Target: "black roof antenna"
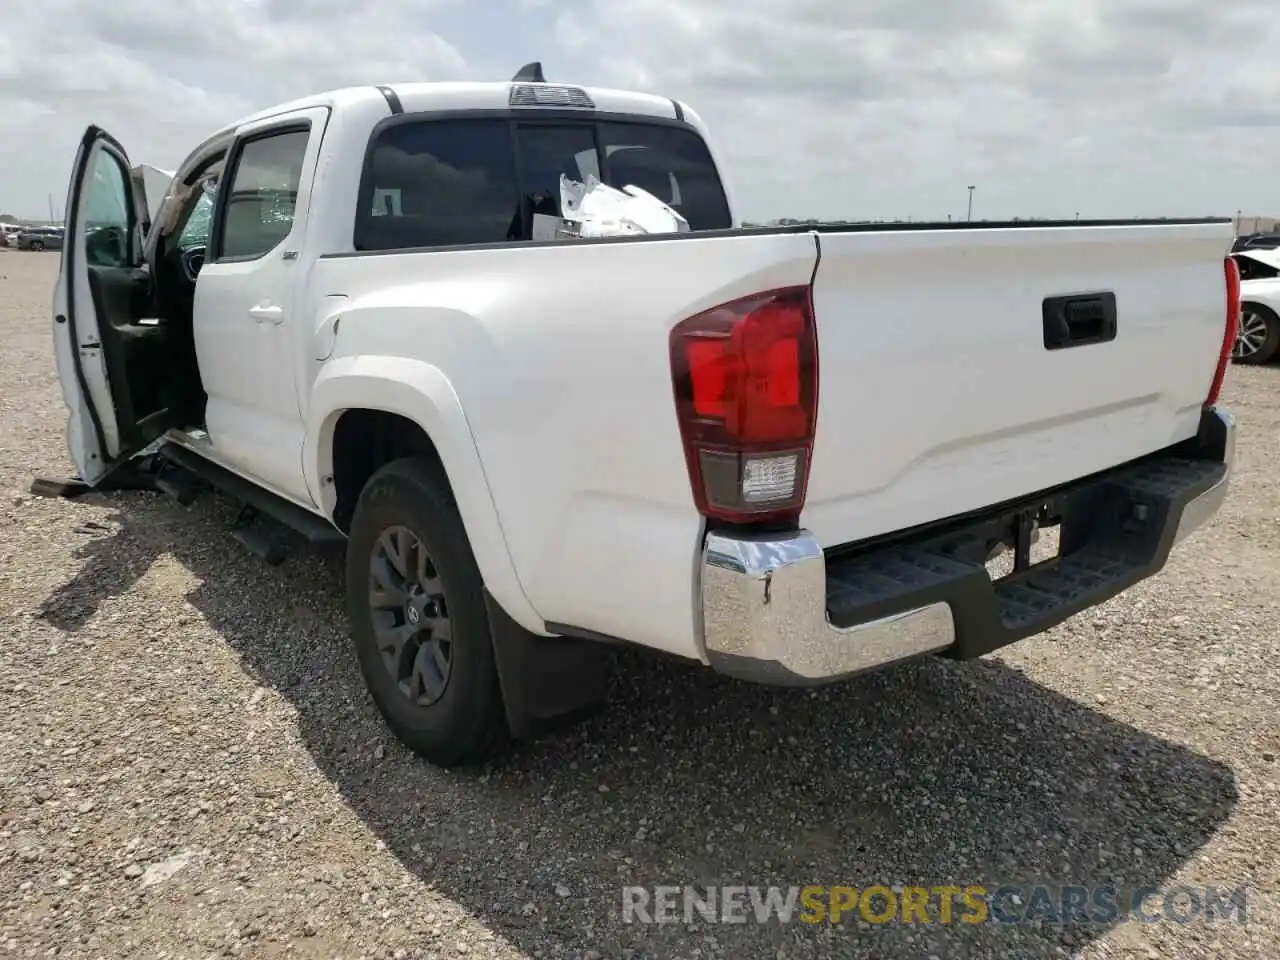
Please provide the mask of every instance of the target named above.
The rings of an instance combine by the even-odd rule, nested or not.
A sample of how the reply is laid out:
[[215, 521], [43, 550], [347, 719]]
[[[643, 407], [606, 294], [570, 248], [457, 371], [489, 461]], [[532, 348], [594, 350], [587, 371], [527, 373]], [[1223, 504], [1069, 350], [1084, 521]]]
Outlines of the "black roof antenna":
[[546, 82], [541, 62], [535, 61], [525, 65], [516, 73], [511, 82], [528, 82], [541, 83]]

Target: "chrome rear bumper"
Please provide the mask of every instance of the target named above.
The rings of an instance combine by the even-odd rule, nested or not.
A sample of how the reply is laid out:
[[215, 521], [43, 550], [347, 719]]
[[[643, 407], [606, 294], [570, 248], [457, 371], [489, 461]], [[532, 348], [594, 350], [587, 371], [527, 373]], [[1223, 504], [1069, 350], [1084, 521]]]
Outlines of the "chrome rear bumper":
[[748, 679], [781, 680], [789, 674], [800, 682], [827, 679], [875, 668], [914, 656], [945, 650], [956, 641], [951, 607], [939, 602], [846, 629], [832, 626], [826, 612], [827, 577], [824, 552], [815, 537], [803, 530], [783, 539], [737, 539], [712, 532], [705, 541], [702, 577], [705, 639], [712, 667]]
[[[1208, 410], [1198, 440], [1141, 463], [1120, 468], [1061, 491], [966, 522], [948, 532], [895, 542], [836, 563], [834, 579], [820, 542], [808, 531], [768, 536], [745, 536], [713, 531], [706, 535], [701, 563], [701, 600], [705, 648], [710, 665], [723, 673], [761, 682], [791, 685], [825, 682], [934, 652], [968, 659], [1040, 632], [1158, 572], [1172, 547], [1213, 518], [1225, 499], [1235, 452], [1235, 421], [1227, 411]], [[1063, 553], [1054, 563], [993, 584], [982, 564], [953, 550], [954, 545], [1043, 504], [1061, 512]], [[841, 595], [840, 624], [832, 623], [833, 585]]]

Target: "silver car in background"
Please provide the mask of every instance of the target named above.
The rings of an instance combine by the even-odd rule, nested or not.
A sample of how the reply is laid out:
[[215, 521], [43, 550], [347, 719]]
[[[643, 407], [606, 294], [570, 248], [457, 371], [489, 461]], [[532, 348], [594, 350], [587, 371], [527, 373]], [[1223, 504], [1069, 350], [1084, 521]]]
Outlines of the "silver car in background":
[[64, 232], [61, 227], [32, 227], [23, 229], [17, 238], [15, 246], [21, 250], [39, 251], [46, 250], [61, 250]]

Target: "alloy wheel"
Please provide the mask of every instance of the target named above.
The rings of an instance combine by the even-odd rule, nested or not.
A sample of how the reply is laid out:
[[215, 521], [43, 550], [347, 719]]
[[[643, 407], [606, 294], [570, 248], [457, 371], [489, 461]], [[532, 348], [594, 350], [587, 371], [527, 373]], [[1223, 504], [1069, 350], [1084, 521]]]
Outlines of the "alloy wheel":
[[374, 634], [385, 667], [404, 696], [419, 706], [428, 706], [439, 700], [448, 685], [452, 668], [453, 643], [444, 588], [434, 564], [420, 539], [404, 526], [393, 526], [383, 532], [376, 543], [370, 560], [369, 599]]
[[1247, 310], [1242, 313], [1236, 339], [1232, 349], [1232, 357], [1237, 360], [1249, 358], [1258, 353], [1266, 341], [1268, 334], [1267, 321], [1257, 312]]

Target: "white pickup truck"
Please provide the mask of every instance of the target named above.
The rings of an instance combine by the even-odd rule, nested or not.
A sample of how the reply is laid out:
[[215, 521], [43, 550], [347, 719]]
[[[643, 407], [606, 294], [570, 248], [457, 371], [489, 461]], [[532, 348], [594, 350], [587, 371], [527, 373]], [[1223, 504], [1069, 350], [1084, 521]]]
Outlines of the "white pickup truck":
[[[398, 737], [437, 765], [475, 761], [507, 735], [526, 736], [549, 719], [600, 701], [610, 647], [623, 642], [670, 653], [733, 676], [776, 684], [822, 683], [925, 654], [969, 659], [1044, 630], [1161, 570], [1173, 545], [1214, 514], [1225, 496], [1234, 450], [1234, 420], [1216, 405], [1240, 310], [1229, 220], [1039, 222], [740, 228], [699, 116], [685, 104], [651, 95], [549, 83], [520, 74], [512, 83], [412, 83], [347, 89], [277, 106], [212, 134], [179, 166], [155, 217], [121, 145], [93, 126], [80, 143], [67, 201], [69, 232], [53, 309], [56, 354], [80, 484], [101, 487], [146, 456], [163, 488], [185, 500], [208, 484], [318, 541], [345, 542], [347, 601], [356, 651], [373, 699]], [[646, 189], [682, 214], [692, 229], [680, 234], [530, 241], [532, 215], [556, 211], [560, 175]], [[1057, 527], [1057, 554], [1033, 557], [1039, 531]], [[1013, 570], [994, 579], [987, 566], [1009, 550]]]

